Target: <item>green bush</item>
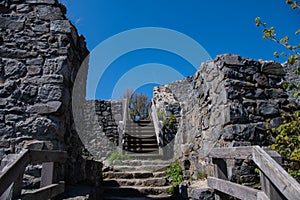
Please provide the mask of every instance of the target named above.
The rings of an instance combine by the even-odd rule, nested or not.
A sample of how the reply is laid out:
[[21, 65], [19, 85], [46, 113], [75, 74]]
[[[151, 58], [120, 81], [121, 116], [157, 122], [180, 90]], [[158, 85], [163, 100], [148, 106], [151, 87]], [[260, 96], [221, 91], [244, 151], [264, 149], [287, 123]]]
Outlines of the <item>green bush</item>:
[[278, 134], [273, 145], [272, 144], [272, 149], [276, 150], [277, 151], [283, 156], [284, 160], [288, 163], [286, 167], [290, 175], [294, 177], [299, 183], [300, 181], [300, 111], [296, 111], [293, 115], [284, 115], [284, 122], [277, 128], [270, 130]]
[[173, 187], [168, 190], [167, 189], [167, 193], [172, 194], [174, 194], [175, 190], [175, 187], [180, 184], [183, 180], [183, 175], [182, 171], [183, 171], [181, 167], [179, 162], [174, 162], [167, 168], [166, 172], [166, 176], [171, 182], [172, 186]]
[[158, 113], [157, 111], [157, 116], [160, 121], [164, 121], [166, 117], [164, 112], [163, 111], [159, 111]]

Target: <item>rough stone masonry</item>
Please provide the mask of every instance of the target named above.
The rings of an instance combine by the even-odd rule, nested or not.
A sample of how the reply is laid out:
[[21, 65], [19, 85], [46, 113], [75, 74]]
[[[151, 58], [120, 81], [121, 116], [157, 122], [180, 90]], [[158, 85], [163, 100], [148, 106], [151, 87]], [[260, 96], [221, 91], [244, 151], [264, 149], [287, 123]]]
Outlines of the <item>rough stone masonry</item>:
[[[65, 16], [66, 8], [56, 0], [0, 0], [0, 148], [1, 152], [7, 152], [9, 148], [14, 146], [32, 149], [63, 150], [67, 151], [69, 158], [65, 166], [61, 169], [60, 173], [65, 175], [67, 181], [73, 183], [84, 181], [94, 182], [100, 178], [101, 165], [87, 158], [89, 155], [82, 144], [73, 124], [71, 103], [72, 89], [77, 72], [83, 60], [88, 54], [84, 37], [79, 36], [76, 29]], [[81, 90], [85, 95], [85, 87], [83, 83]]]
[[273, 61], [258, 61], [241, 57], [237, 55], [226, 54], [218, 56], [214, 61], [209, 61], [203, 64], [194, 76], [172, 83], [155, 88], [154, 97], [158, 111], [162, 109], [169, 113], [168, 108], [180, 104], [180, 112], [179, 126], [174, 143], [174, 158], [186, 160], [192, 163], [192, 172], [197, 178], [197, 172], [202, 171], [209, 173], [209, 169], [205, 169], [208, 165], [206, 157], [212, 148], [217, 147], [225, 147], [251, 145], [269, 146], [273, 140], [272, 135], [266, 133], [266, 120], [270, 120], [271, 127], [276, 127], [283, 121], [279, 113], [290, 112], [291, 108], [289, 105], [288, 96], [282, 88], [282, 84], [285, 79], [285, 71], [281, 64]]

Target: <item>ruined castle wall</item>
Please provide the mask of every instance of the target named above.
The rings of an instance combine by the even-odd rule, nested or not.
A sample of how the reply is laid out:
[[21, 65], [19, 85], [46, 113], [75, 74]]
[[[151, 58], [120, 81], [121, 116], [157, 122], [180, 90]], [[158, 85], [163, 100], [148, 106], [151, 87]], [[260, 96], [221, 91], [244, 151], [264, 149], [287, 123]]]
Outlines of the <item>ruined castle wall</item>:
[[119, 121], [123, 120], [122, 112], [123, 113], [122, 101], [117, 101], [95, 100], [89, 100], [85, 102], [84, 111], [84, 121], [85, 127], [82, 135], [82, 139], [85, 145], [88, 149], [91, 154], [96, 158], [100, 160], [104, 160], [110, 156], [110, 154], [117, 151], [119, 133], [118, 129]]
[[[64, 169], [68, 181], [73, 183], [87, 179], [89, 175], [85, 171], [85, 161], [89, 154], [85, 150], [74, 127], [71, 102], [72, 90], [76, 75], [83, 60], [88, 54], [84, 38], [78, 35], [76, 29], [65, 16], [66, 8], [55, 0], [0, 0], [0, 7], [0, 148], [6, 150], [11, 146], [34, 149], [63, 150], [68, 152], [69, 158]], [[85, 85], [81, 85], [81, 91], [85, 96]], [[95, 179], [98, 175], [92, 173], [91, 177]]]
[[[193, 77], [191, 81], [183, 81], [188, 86], [183, 86], [181, 92], [177, 92], [182, 83], [177, 82], [159, 87], [162, 92], [165, 88], [169, 88], [169, 95], [173, 95], [169, 85], [176, 84], [172, 88], [176, 88], [174, 96], [178, 93], [184, 95], [179, 102], [181, 111], [181, 118], [179, 124], [179, 128], [174, 141], [174, 155], [175, 159], [182, 158], [187, 158], [197, 167], [201, 167], [200, 159], [204, 159], [213, 147], [221, 147], [247, 145], [260, 145], [265, 146], [270, 144], [273, 138], [266, 133], [266, 120], [271, 119], [270, 124], [274, 127], [281, 123], [280, 113], [289, 111], [287, 98], [288, 97], [282, 88], [285, 72], [281, 64], [273, 61], [257, 61], [234, 55], [226, 55], [217, 56], [215, 60], [204, 63]], [[192, 87], [192, 91], [183, 94], [187, 87]], [[157, 102], [157, 104], [163, 104], [163, 102]]]

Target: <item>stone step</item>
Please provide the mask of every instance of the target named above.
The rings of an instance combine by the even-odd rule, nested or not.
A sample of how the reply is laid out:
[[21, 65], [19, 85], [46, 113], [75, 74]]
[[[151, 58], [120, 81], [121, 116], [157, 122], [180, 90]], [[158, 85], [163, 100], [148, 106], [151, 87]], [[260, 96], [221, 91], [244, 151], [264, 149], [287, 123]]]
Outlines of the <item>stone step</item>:
[[167, 194], [167, 190], [173, 186], [150, 187], [148, 186], [134, 187], [136, 186], [124, 186], [112, 187], [106, 186], [108, 187], [102, 187], [104, 195], [104, 198], [106, 195], [109, 196], [112, 194], [115, 196], [120, 197], [145, 197], [148, 195], [165, 195]]
[[107, 195], [102, 199], [105, 200], [174, 200], [174, 199], [171, 195], [167, 195], [164, 194], [160, 195], [147, 195], [144, 197], [120, 197], [111, 195]]
[[149, 142], [153, 142], [157, 143], [157, 141], [156, 136], [152, 135], [146, 135], [140, 134], [142, 135], [127, 135], [124, 137], [123, 138], [124, 140], [131, 141], [146, 143]]
[[158, 148], [158, 147], [157, 143], [147, 143], [143, 144], [133, 143], [127, 143], [123, 144], [123, 147], [142, 147], [146, 148], [153, 147]]
[[113, 166], [113, 171], [117, 172], [132, 171], [138, 171], [138, 170], [155, 172], [158, 171], [165, 171], [168, 167], [170, 165], [160, 165], [156, 164], [158, 165], [150, 165], [134, 166], [125, 166], [127, 165], [119, 166]]
[[159, 156], [158, 150], [154, 152], [144, 153], [137, 153], [131, 152], [124, 150], [124, 155], [130, 156], [131, 158], [138, 159], [160, 159], [164, 156], [160, 155]]
[[166, 186], [167, 184], [167, 179], [163, 177], [159, 178], [155, 178], [137, 179], [114, 179], [104, 180], [103, 182], [103, 186], [140, 186], [152, 186], [150, 187]]
[[112, 163], [113, 166], [118, 165], [135, 166], [152, 165], [167, 165], [171, 164], [172, 161], [156, 160], [114, 160]]
[[103, 191], [98, 187], [87, 186], [79, 185], [74, 186], [66, 185], [65, 188], [65, 192], [57, 197], [56, 199], [67, 200], [79, 200], [96, 199], [102, 199], [103, 195]]
[[149, 148], [143, 148], [145, 149], [137, 148], [124, 148], [124, 150], [130, 153], [141, 154], [151, 153], [156, 151], [159, 149], [157, 148], [151, 148], [153, 149]]
[[156, 172], [144, 171], [140, 171], [122, 172], [114, 172], [110, 171], [108, 172], [104, 172], [103, 174], [103, 178], [106, 179], [130, 179], [134, 178], [137, 179], [147, 178], [164, 177], [166, 175], [165, 172]]
[[136, 137], [143, 135], [150, 137], [156, 137], [156, 135], [154, 130], [144, 131], [137, 131], [127, 130], [126, 129], [125, 134], [129, 136]]

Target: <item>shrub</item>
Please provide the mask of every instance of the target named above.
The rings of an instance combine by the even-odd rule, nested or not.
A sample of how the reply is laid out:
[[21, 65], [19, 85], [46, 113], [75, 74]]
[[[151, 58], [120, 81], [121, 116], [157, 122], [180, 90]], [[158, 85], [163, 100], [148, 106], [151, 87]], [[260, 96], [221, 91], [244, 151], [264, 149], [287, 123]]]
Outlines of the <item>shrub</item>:
[[175, 190], [175, 187], [179, 185], [183, 180], [183, 176], [182, 169], [179, 162], [174, 162], [167, 168], [166, 172], [166, 176], [170, 181], [172, 185], [172, 189], [171, 187], [167, 192], [170, 194], [174, 194]]

